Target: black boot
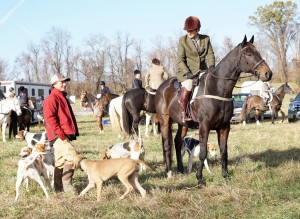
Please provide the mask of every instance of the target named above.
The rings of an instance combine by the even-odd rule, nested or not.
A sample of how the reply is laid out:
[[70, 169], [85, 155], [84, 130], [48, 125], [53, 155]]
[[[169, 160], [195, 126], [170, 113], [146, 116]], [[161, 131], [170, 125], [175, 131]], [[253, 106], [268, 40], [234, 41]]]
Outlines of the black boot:
[[180, 100], [180, 108], [181, 118], [182, 122], [191, 121], [192, 119], [186, 116], [186, 113], [185, 113], [189, 98], [191, 92], [186, 89], [187, 88], [182, 87], [180, 93], [181, 91]]
[[58, 169], [60, 168], [55, 167], [54, 174], [54, 188], [56, 193], [64, 192], [63, 191], [63, 186], [62, 181], [63, 169]]
[[74, 193], [75, 191], [72, 184], [72, 178], [74, 173], [73, 164], [65, 164], [63, 169], [63, 173], [62, 180], [63, 188], [64, 192], [70, 193]]

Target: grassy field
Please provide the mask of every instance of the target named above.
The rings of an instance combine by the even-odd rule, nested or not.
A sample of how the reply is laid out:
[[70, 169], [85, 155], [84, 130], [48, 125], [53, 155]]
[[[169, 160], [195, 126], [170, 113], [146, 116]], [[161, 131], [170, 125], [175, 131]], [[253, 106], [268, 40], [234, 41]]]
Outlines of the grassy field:
[[[134, 192], [121, 201], [117, 200], [125, 190], [116, 177], [105, 183], [100, 204], [96, 202], [96, 189], [91, 190], [85, 197], [80, 198], [75, 195], [59, 194], [50, 191], [50, 200], [46, 201], [40, 187], [34, 182], [30, 183], [30, 191], [26, 192], [22, 187], [19, 202], [14, 203], [18, 154], [21, 147], [26, 145], [25, 141], [12, 140], [6, 143], [0, 142], [0, 218], [7, 218], [300, 218], [300, 147], [299, 142], [300, 122], [290, 124], [286, 121], [282, 124], [271, 125], [269, 120], [265, 120], [260, 127], [253, 123], [246, 126], [232, 124], [228, 145], [230, 179], [223, 179], [221, 175], [220, 157], [219, 153], [216, 161], [208, 160], [212, 173], [210, 174], [204, 169], [204, 177], [207, 185], [201, 189], [195, 187], [197, 180], [195, 176], [195, 171], [198, 161], [194, 159], [194, 171], [190, 174], [176, 174], [170, 179], [165, 178], [161, 141], [160, 136], [143, 137], [144, 146], [146, 151], [145, 161], [156, 169], [157, 173], [143, 172], [139, 177], [141, 185], [147, 190], [147, 197], [143, 200], [138, 192]], [[95, 119], [92, 115], [83, 115], [77, 117], [81, 137], [74, 143], [79, 153], [84, 155], [90, 159], [102, 159], [103, 149], [120, 141], [112, 131], [109, 124], [104, 126], [105, 132], [100, 135]], [[74, 177], [74, 186], [78, 192], [82, 191], [88, 182], [84, 173], [76, 169]], [[286, 95], [283, 109], [287, 113], [288, 100], [296, 95]], [[216, 135], [213, 130], [210, 135], [209, 142], [216, 144]], [[196, 136], [197, 130], [192, 130], [188, 133]], [[33, 126], [32, 131], [37, 133], [37, 128]], [[76, 105], [74, 110], [82, 110]], [[186, 165], [187, 159], [187, 154], [183, 163]], [[173, 166], [176, 172], [176, 161]], [[140, 126], [143, 131], [144, 126]]]

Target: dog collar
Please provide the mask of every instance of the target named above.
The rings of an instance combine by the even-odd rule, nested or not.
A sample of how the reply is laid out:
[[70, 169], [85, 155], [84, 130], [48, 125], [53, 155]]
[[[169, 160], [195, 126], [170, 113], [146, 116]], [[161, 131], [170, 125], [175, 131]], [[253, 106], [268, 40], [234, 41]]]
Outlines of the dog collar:
[[82, 160], [87, 159], [86, 157], [82, 157], [78, 162], [77, 167], [79, 168], [83, 171], [84, 171], [81, 167], [81, 165], [80, 165], [82, 161]]

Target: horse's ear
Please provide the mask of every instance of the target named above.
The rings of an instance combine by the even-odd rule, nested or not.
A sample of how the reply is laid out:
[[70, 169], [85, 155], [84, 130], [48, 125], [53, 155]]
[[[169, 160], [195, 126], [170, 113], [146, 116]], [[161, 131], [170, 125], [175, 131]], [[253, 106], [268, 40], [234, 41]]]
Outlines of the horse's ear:
[[242, 45], [243, 47], [247, 42], [247, 36], [245, 35], [243, 40]]
[[253, 35], [250, 40], [249, 42], [252, 44], [254, 43], [254, 35]]

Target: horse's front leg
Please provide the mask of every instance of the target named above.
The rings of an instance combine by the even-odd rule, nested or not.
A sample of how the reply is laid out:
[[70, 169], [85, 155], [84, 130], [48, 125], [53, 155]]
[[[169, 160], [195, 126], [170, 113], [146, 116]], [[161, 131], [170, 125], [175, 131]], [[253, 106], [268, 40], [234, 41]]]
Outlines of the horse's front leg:
[[3, 142], [6, 142], [5, 134], [7, 123], [2, 123], [2, 134]]
[[103, 131], [103, 127], [102, 120], [102, 116], [97, 116], [97, 121], [100, 131], [100, 135]]
[[256, 123], [257, 125], [261, 125], [259, 120], [260, 114], [260, 110], [256, 109], [255, 110], [255, 117]]
[[183, 141], [183, 139], [186, 135], [188, 129], [184, 126], [180, 125], [178, 125], [178, 129], [174, 140], [175, 144], [176, 155], [177, 161], [177, 166], [178, 172], [183, 173], [184, 171], [182, 159], [181, 152]]
[[275, 113], [276, 113], [274, 109], [272, 107], [271, 112], [271, 124], [275, 125], [274, 124]]
[[227, 126], [219, 130], [217, 130], [218, 140], [219, 145], [220, 149], [221, 158], [222, 172], [222, 176], [225, 177], [223, 178], [228, 177], [228, 153], [227, 146], [228, 138], [230, 130], [230, 124], [227, 125]]
[[161, 115], [160, 114], [159, 119], [161, 125], [162, 143], [163, 155], [164, 161], [166, 165], [166, 173], [168, 178], [170, 178], [172, 175], [172, 169], [171, 171], [172, 165], [172, 132], [171, 128], [172, 126], [172, 122], [170, 121], [170, 117], [167, 115]]
[[283, 122], [285, 119], [285, 114], [280, 108], [278, 112], [282, 113], [281, 114], [281, 119], [280, 123], [284, 123]]
[[199, 124], [199, 141], [200, 147], [199, 160], [199, 164], [196, 176], [198, 180], [198, 185], [202, 185], [204, 183], [203, 178], [203, 172], [204, 162], [207, 157], [207, 147], [209, 131], [209, 125], [207, 124]]

